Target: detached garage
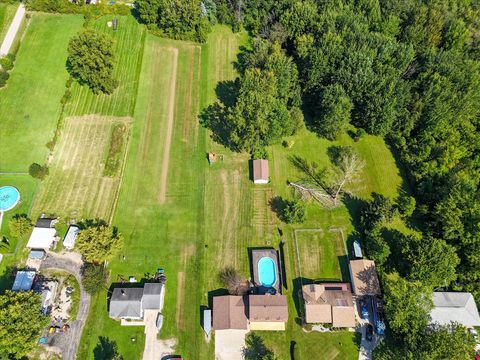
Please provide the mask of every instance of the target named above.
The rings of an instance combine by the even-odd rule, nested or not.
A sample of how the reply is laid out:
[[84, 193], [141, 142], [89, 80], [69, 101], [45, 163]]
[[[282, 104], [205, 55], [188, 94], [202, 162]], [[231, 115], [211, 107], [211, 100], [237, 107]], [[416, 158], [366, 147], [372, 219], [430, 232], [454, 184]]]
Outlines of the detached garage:
[[56, 230], [53, 228], [45, 228], [35, 227], [33, 230], [26, 247], [32, 249], [41, 249], [46, 250], [50, 249], [55, 242], [56, 238]]

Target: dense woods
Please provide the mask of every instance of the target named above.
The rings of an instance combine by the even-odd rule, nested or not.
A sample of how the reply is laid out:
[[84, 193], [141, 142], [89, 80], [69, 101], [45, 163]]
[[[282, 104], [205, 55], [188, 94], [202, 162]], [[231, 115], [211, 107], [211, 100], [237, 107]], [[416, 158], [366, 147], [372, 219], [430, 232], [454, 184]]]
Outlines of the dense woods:
[[[382, 271], [412, 282], [408, 287], [416, 286], [427, 294], [436, 288], [472, 291], [477, 301], [480, 297], [480, 20], [480, 5], [475, 1], [466, 0], [448, 1], [405, 0], [316, 1], [310, 0], [256, 1], [216, 0], [217, 19], [237, 29], [244, 25], [256, 38], [252, 54], [259, 54], [259, 43], [264, 48], [280, 46], [295, 66], [307, 126], [324, 138], [334, 139], [352, 125], [369, 133], [385, 137], [406, 169], [414, 197], [403, 196], [394, 204], [376, 196], [364, 209], [362, 230], [368, 255], [376, 260]], [[394, 213], [408, 219], [412, 214], [423, 236], [405, 235], [397, 231], [386, 234], [382, 225]], [[432, 345], [424, 340], [426, 330], [423, 322], [417, 335], [404, 349], [413, 351], [420, 342], [427, 346]], [[406, 342], [408, 337], [395, 326], [395, 317], [387, 305], [387, 317], [393, 332]], [[435, 339], [457, 332], [438, 329]], [[419, 299], [412, 288], [409, 303]], [[271, 130], [267, 134], [275, 134], [274, 139], [285, 134]], [[299, 107], [300, 101], [285, 101]], [[249, 66], [260, 67], [256, 62], [247, 62]], [[406, 326], [406, 331], [413, 331], [415, 326]], [[368, 219], [369, 214], [380, 218]], [[245, 72], [243, 79], [252, 74]]]

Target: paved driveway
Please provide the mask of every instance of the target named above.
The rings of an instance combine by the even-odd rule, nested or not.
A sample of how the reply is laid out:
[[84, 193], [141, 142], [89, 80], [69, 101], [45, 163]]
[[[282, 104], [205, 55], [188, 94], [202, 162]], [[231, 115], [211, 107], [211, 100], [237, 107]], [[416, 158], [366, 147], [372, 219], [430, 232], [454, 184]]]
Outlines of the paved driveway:
[[373, 340], [369, 342], [366, 338], [366, 330], [368, 322], [373, 324], [373, 310], [368, 302], [369, 319], [362, 319], [360, 315], [360, 311], [361, 311], [359, 302], [355, 299], [355, 314], [358, 322], [358, 326], [356, 331], [361, 333], [362, 337], [359, 352], [359, 360], [372, 360], [372, 351], [378, 344], [381, 340], [381, 337], [374, 333]]
[[215, 360], [243, 360], [242, 351], [245, 346], [245, 337], [248, 331], [249, 330], [215, 330]]
[[20, 2], [20, 4], [6, 34], [4, 39], [0, 47], [0, 57], [8, 54], [14, 41], [21, 24], [25, 15], [26, 11], [24, 4]]
[[81, 271], [82, 263], [68, 253], [63, 255], [54, 253], [49, 253], [40, 266], [40, 270], [53, 269], [62, 270], [74, 275], [80, 286], [80, 302], [76, 320], [70, 324], [70, 329], [68, 332], [55, 334], [47, 345], [60, 349], [63, 360], [72, 360], [76, 359], [76, 355], [84, 325], [87, 318], [90, 304], [90, 295], [84, 290], [81, 278]]

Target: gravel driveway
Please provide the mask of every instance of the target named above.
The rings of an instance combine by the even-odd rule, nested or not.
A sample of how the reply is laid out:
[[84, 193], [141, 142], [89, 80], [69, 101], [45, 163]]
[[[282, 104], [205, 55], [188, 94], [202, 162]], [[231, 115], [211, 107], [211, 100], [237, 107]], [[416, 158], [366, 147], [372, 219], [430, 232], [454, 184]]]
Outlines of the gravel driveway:
[[87, 318], [90, 304], [90, 295], [84, 290], [81, 279], [81, 271], [82, 263], [76, 260], [69, 254], [63, 254], [49, 253], [40, 266], [40, 270], [52, 269], [55, 270], [62, 270], [74, 275], [80, 286], [80, 302], [76, 320], [70, 323], [70, 329], [68, 332], [58, 333], [49, 341], [48, 345], [60, 349], [64, 360], [71, 360], [76, 359], [76, 355], [82, 332], [85, 322]]
[[2, 43], [0, 47], [0, 57], [8, 54], [17, 34], [26, 12], [24, 4], [20, 3], [15, 15]]

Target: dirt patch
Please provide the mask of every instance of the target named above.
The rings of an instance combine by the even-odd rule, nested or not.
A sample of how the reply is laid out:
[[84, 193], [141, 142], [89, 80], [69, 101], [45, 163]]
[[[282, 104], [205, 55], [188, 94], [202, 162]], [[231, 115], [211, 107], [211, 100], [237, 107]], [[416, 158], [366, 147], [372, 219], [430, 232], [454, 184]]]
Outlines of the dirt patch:
[[177, 292], [176, 315], [176, 325], [178, 329], [183, 330], [185, 329], [184, 308], [185, 298], [185, 272], [178, 272], [177, 279]]
[[174, 112], [175, 108], [175, 102], [176, 88], [177, 76], [178, 54], [178, 48], [168, 48], [165, 50], [171, 51], [173, 56], [173, 61], [172, 76], [170, 82], [170, 90], [167, 115], [167, 128], [165, 140], [160, 179], [160, 183], [159, 200], [160, 204], [165, 203], [166, 197], [166, 192], [168, 173], [170, 150], [173, 133]]

